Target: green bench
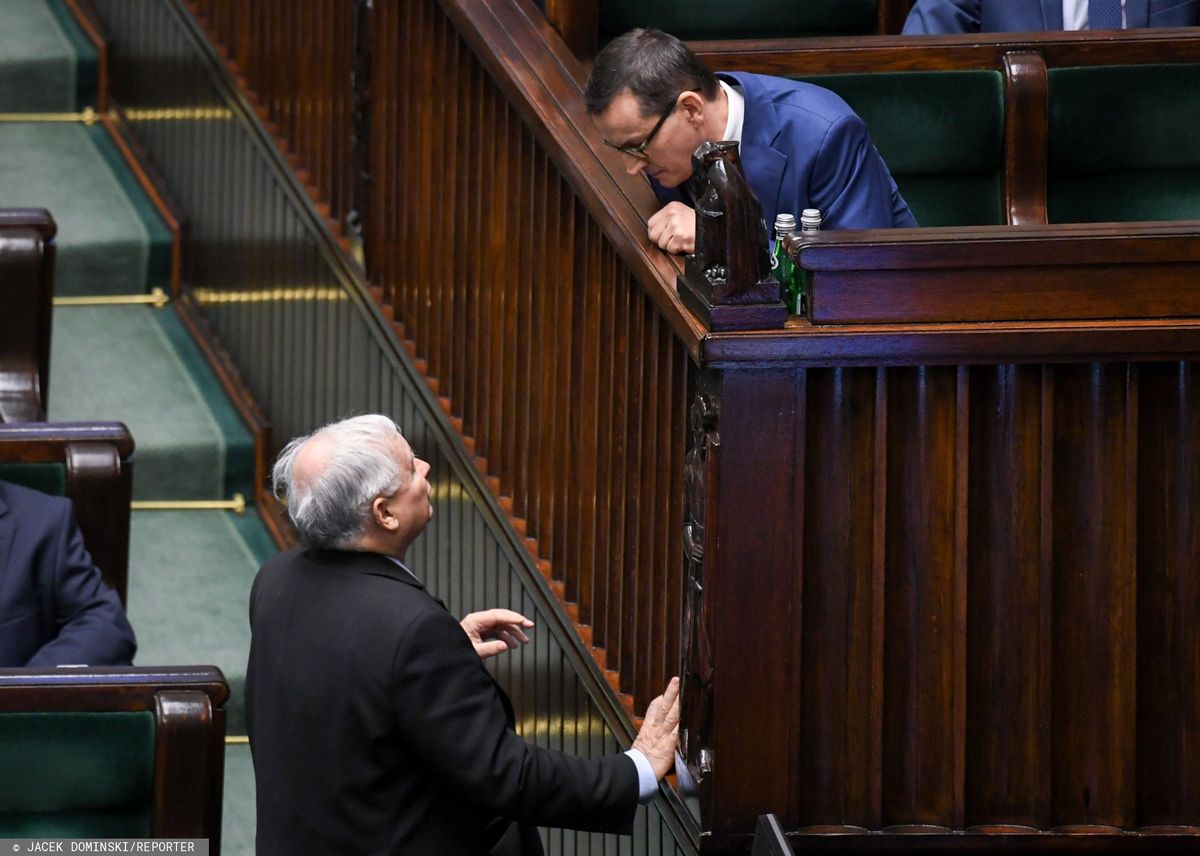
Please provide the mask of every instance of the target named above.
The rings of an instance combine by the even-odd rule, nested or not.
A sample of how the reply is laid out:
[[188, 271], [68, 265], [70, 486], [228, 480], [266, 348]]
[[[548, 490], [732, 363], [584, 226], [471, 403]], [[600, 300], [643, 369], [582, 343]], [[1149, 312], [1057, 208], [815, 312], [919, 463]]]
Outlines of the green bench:
[[1047, 187], [1049, 221], [1055, 223], [1200, 219], [1200, 63], [1056, 68], [1049, 70], [1048, 149], [1049, 165]]
[[1200, 37], [1192, 27], [1173, 32], [1143, 31], [1113, 36], [1093, 33], [994, 34], [973, 37], [781, 40], [759, 43], [724, 40], [692, 43], [693, 49], [714, 69], [753, 71], [809, 81], [838, 92], [863, 119], [921, 226], [1160, 221], [1200, 219]]
[[132, 458], [134, 443], [126, 427], [120, 423], [20, 423], [0, 425], [0, 479], [54, 495], [68, 496], [73, 501], [76, 519], [91, 557], [108, 585], [114, 588], [124, 603], [126, 598], [132, 489]]
[[867, 74], [811, 75], [799, 79], [832, 90], [844, 99], [866, 123], [873, 140], [919, 224], [924, 226], [995, 225], [1006, 223], [1003, 202], [1004, 78], [995, 70], [940, 71], [886, 72]]
[[224, 759], [225, 703], [229, 693], [224, 677], [214, 666], [71, 669], [51, 671], [0, 668], [0, 815], [0, 838], [208, 838], [212, 854], [219, 852]]

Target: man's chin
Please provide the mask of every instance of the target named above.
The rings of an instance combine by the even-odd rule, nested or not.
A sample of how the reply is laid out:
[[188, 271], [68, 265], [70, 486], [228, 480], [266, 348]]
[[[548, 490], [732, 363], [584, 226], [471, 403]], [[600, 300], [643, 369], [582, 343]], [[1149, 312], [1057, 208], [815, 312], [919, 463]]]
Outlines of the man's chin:
[[686, 180], [687, 176], [680, 178], [673, 177], [665, 173], [657, 175], [650, 176], [659, 186], [670, 189], [678, 187]]

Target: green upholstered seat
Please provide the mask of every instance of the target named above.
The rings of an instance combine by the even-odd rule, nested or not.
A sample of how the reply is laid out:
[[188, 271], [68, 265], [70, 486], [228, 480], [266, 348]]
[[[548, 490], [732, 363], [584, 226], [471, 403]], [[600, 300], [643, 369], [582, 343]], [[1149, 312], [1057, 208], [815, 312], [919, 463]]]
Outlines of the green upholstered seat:
[[1092, 222], [1191, 219], [1200, 218], [1200, 68], [1200, 64], [1096, 67], [1051, 69], [1049, 75], [1048, 154], [1048, 214], [1050, 222]]
[[36, 490], [50, 495], [61, 496], [66, 494], [66, 466], [61, 463], [33, 463], [7, 462], [0, 464], [0, 480]]
[[875, 0], [744, 0], [735, 4], [724, 0], [601, 0], [599, 11], [601, 45], [634, 27], [655, 27], [685, 40], [847, 35], [873, 33], [876, 27], [877, 11]]
[[797, 78], [829, 89], [840, 95], [866, 123], [873, 140], [920, 226], [950, 226], [1004, 224], [1002, 197], [1004, 103], [1002, 74], [988, 70], [962, 71], [931, 71], [809, 76]]
[[148, 837], [153, 799], [155, 728], [153, 712], [132, 712], [83, 712], [5, 713], [0, 719], [0, 826], [0, 837]]

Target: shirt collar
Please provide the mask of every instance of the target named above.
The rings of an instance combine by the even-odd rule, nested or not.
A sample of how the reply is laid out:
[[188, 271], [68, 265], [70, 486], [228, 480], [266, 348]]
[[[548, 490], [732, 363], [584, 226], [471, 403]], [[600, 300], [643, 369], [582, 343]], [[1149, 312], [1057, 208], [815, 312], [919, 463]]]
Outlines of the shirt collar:
[[400, 560], [391, 556], [387, 556], [387, 558], [398, 566], [410, 577], [419, 584], [421, 583], [420, 579]]
[[721, 140], [741, 142], [742, 140], [745, 100], [741, 92], [738, 88], [727, 83], [723, 80], [718, 80], [727, 98], [727, 123]]

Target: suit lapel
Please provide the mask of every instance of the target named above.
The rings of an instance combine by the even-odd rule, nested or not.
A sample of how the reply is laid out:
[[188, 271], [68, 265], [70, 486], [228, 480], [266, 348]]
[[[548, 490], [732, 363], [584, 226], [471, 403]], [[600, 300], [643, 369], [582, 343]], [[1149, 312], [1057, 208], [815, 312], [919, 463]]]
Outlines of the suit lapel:
[[1126, 28], [1144, 28], [1149, 26], [1150, 0], [1126, 0], [1125, 9], [1125, 24]]
[[1051, 31], [1062, 30], [1064, 26], [1062, 0], [1041, 0], [1041, 6], [1043, 21], [1043, 29]]
[[778, 213], [782, 180], [788, 161], [787, 155], [773, 147], [774, 142], [781, 132], [781, 124], [771, 100], [763, 90], [755, 75], [743, 73], [723, 73], [719, 76], [730, 79], [739, 85], [745, 100], [745, 112], [743, 124], [743, 137], [740, 150], [744, 174], [762, 205], [768, 228], [773, 229], [774, 216]]

